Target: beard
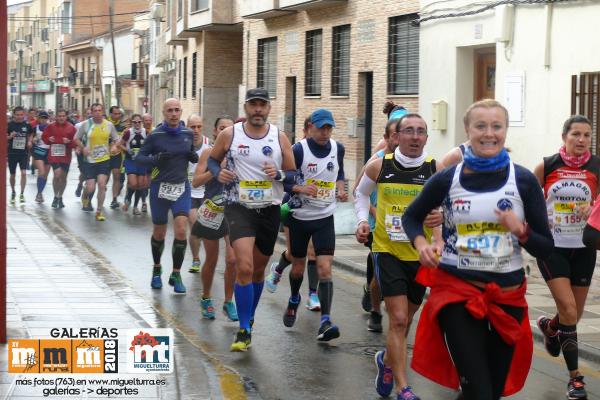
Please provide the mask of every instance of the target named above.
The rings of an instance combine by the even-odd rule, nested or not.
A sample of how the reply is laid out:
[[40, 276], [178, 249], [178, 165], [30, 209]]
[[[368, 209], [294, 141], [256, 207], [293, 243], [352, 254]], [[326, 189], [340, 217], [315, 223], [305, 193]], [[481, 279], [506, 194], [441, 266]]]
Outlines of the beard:
[[247, 119], [247, 122], [251, 125], [256, 128], [260, 128], [266, 124], [266, 117], [261, 115], [256, 115]]

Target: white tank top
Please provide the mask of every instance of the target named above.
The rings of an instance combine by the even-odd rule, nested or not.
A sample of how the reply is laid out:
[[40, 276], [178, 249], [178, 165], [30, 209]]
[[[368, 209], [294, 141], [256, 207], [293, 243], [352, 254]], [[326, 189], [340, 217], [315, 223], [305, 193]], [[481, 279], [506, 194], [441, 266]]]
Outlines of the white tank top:
[[449, 193], [445, 205], [446, 221], [451, 221], [448, 227], [449, 233], [441, 258], [442, 263], [455, 266], [459, 269], [501, 273], [513, 272], [522, 268], [522, 261], [521, 248], [516, 237], [499, 224], [494, 210], [511, 208], [520, 220], [524, 221], [524, 211], [523, 202], [519, 194], [516, 182], [514, 165], [511, 161], [508, 179], [504, 186], [494, 192], [472, 192], [465, 189], [460, 182], [460, 173], [462, 169], [463, 163], [457, 165]]
[[282, 182], [271, 180], [263, 170], [263, 166], [268, 163], [274, 165], [277, 170], [282, 170], [282, 153], [279, 138], [279, 129], [270, 123], [266, 135], [258, 139], [248, 136], [244, 130], [243, 122], [234, 124], [232, 141], [227, 156], [227, 168], [235, 172], [236, 180], [227, 190], [227, 202], [232, 203], [239, 203], [248, 208], [264, 208], [268, 206], [281, 204], [283, 196], [283, 186]]
[[33, 140], [33, 144], [38, 147], [48, 149], [50, 146], [46, 144], [45, 143], [42, 139], [43, 130], [40, 130], [39, 125], [35, 127], [35, 136]]
[[335, 184], [337, 179], [339, 168], [337, 142], [330, 138], [331, 149], [330, 153], [324, 158], [317, 158], [310, 150], [307, 140], [304, 139], [299, 142], [303, 150], [303, 162], [301, 167], [301, 171], [304, 185], [314, 184], [317, 188], [317, 196], [314, 197], [303, 194], [298, 195], [302, 203], [301, 207], [294, 209], [293, 217], [300, 220], [314, 220], [328, 217], [332, 215], [336, 208], [336, 188]]
[[[197, 189], [192, 186], [192, 181], [194, 176], [197, 165], [197, 163], [191, 163], [190, 161], [188, 168], [188, 179], [191, 189], [191, 197], [197, 199], [201, 199], [204, 197], [205, 189], [204, 185], [199, 186]], [[205, 136], [202, 137], [202, 142], [201, 146], [196, 152], [200, 158], [203, 152], [211, 149], [210, 143], [209, 139]]]

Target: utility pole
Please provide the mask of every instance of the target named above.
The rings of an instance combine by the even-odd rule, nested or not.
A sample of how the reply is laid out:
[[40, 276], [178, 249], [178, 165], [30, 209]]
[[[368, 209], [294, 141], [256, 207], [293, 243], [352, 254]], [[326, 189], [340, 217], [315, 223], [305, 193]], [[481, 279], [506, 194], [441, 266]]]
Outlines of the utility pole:
[[114, 13], [114, 0], [110, 0], [109, 5], [109, 26], [112, 46], [113, 60], [115, 80], [115, 94], [117, 102], [117, 106], [121, 107], [120, 95], [121, 97], [120, 88], [120, 84], [117, 71], [116, 53], [114, 37], [113, 17]]

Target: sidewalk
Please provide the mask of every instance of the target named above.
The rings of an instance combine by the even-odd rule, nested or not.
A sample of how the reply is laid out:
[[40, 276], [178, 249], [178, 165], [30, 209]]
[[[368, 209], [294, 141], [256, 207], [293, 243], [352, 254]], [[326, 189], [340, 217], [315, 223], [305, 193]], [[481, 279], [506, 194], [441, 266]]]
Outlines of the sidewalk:
[[[593, 279], [583, 316], [578, 325], [579, 352], [581, 357], [590, 361], [600, 363], [600, 277], [597, 273]], [[525, 253], [526, 270], [529, 270], [527, 297], [530, 321], [535, 340], [543, 343], [543, 337], [536, 327], [536, 319], [543, 314], [551, 316], [556, 312], [555, 304], [548, 288], [540, 274], [535, 260]], [[333, 266], [361, 276], [366, 275], [366, 260], [369, 249], [357, 242], [354, 235], [337, 235], [336, 240], [336, 249]], [[285, 236], [281, 233], [277, 241], [285, 245]]]
[[[149, 301], [134, 291], [116, 271], [110, 269], [101, 258], [77, 242], [76, 238], [42, 218], [28, 214], [26, 210], [7, 207], [8, 254], [7, 259], [7, 339], [37, 339], [50, 338], [50, 328], [111, 328], [126, 329], [167, 328], [171, 325], [154, 309]], [[119, 335], [119, 375], [95, 375], [94, 378], [145, 379], [166, 379], [166, 386], [135, 386], [139, 391], [138, 395], [130, 398], [157, 399], [199, 399], [222, 398], [220, 379], [231, 379], [231, 373], [204, 352], [196, 342], [195, 334], [174, 329], [174, 373], [159, 375], [141, 374], [125, 374], [127, 345], [123, 336]], [[50, 374], [8, 374], [7, 345], [2, 345], [4, 357], [0, 357], [0, 398], [20, 399], [43, 398], [42, 387], [16, 385], [16, 379], [55, 376]], [[93, 376], [80, 374], [68, 374], [70, 378], [81, 379]], [[98, 397], [84, 393], [81, 398], [107, 398], [106, 394]]]

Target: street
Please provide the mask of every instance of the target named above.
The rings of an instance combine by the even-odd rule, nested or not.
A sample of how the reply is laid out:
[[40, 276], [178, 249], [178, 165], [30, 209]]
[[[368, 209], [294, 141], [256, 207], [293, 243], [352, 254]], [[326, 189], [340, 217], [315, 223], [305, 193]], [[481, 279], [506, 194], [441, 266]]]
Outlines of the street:
[[[175, 295], [171, 287], [165, 285], [162, 290], [152, 290], [149, 285], [152, 261], [150, 250], [150, 234], [152, 226], [149, 215], [135, 216], [107, 209], [105, 222], [96, 222], [92, 213], [85, 213], [80, 210], [80, 202], [74, 195], [77, 171], [74, 163], [65, 196], [66, 209], [54, 210], [50, 208], [52, 193], [51, 186], [45, 189], [46, 203], [39, 205], [33, 202], [35, 182], [28, 173], [27, 204], [7, 207], [25, 212], [45, 221], [48, 227], [66, 240], [76, 240], [96, 256], [96, 262], [89, 267], [113, 287], [121, 287], [117, 295], [126, 296], [133, 291], [145, 299], [157, 315], [157, 321], [169, 321], [169, 325], [156, 327], [171, 327], [199, 346], [206, 358], [196, 362], [205, 364], [209, 356], [237, 372], [243, 381], [247, 397], [269, 399], [378, 399], [373, 387], [376, 369], [373, 360], [373, 354], [384, 346], [384, 335], [368, 332], [366, 328], [367, 315], [360, 307], [363, 278], [337, 269], [334, 273], [335, 290], [332, 315], [332, 320], [340, 327], [341, 337], [329, 343], [317, 343], [316, 337], [320, 315], [301, 308], [295, 328], [285, 328], [281, 320], [289, 291], [287, 277], [282, 280], [276, 293], [272, 294], [265, 290], [258, 309], [253, 332], [252, 348], [246, 353], [230, 353], [229, 348], [238, 323], [230, 322], [219, 312], [215, 321], [201, 319], [198, 302], [201, 292], [200, 275], [186, 272], [191, 259], [189, 251], [181, 273], [188, 290], [186, 295]], [[534, 360], [525, 389], [510, 399], [564, 399], [567, 381], [563, 358], [554, 359], [547, 355], [540, 343], [536, 342], [534, 349]], [[410, 373], [410, 383], [422, 399], [454, 400], [456, 394], [426, 380], [414, 373]], [[581, 361], [581, 372], [585, 375], [589, 399], [600, 399], [600, 375], [597, 365]], [[223, 262], [220, 258], [213, 288], [216, 309], [220, 312], [223, 300]], [[163, 280], [170, 269], [171, 259], [169, 250], [172, 236], [167, 236], [163, 263]], [[178, 376], [179, 393], [186, 393], [185, 387], [194, 387], [194, 375]], [[278, 258], [282, 248], [278, 244], [274, 257]]]

